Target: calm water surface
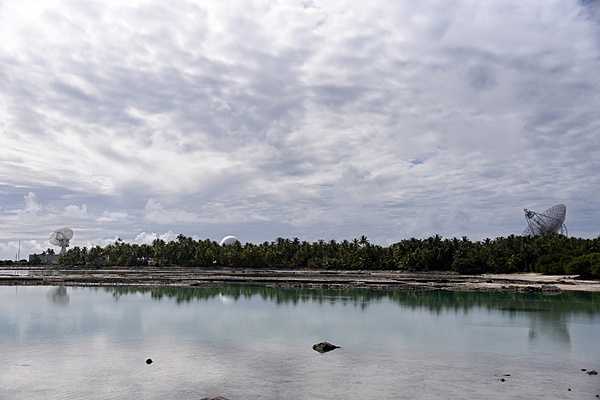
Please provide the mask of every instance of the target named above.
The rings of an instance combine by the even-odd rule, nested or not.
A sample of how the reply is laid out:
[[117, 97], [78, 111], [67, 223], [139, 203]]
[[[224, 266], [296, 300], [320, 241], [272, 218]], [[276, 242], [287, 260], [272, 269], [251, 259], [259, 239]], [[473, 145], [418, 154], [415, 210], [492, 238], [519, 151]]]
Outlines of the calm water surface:
[[[600, 392], [600, 377], [584, 374], [580, 368], [600, 369], [600, 296], [588, 294], [532, 295], [397, 291], [345, 290], [341, 291], [230, 287], [203, 289], [161, 289], [29, 287], [0, 287], [0, 399], [198, 399], [204, 396], [223, 395], [231, 399], [592, 399]], [[323, 355], [314, 352], [310, 346], [325, 339], [344, 347]], [[151, 366], [144, 363], [149, 356], [155, 361]], [[501, 374], [512, 375], [500, 383]]]

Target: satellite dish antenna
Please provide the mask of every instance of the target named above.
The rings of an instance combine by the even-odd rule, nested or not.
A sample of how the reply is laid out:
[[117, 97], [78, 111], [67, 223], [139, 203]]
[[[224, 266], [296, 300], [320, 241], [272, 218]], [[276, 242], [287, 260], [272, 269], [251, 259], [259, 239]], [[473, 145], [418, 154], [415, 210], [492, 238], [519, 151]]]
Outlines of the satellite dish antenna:
[[527, 226], [523, 234], [529, 236], [534, 236], [555, 233], [559, 233], [564, 235], [568, 235], [568, 231], [565, 224], [566, 214], [566, 206], [563, 204], [558, 204], [541, 213], [526, 209], [524, 209]]
[[70, 240], [73, 238], [73, 231], [69, 228], [65, 227], [57, 230], [51, 233], [49, 239], [49, 243], [55, 246], [60, 246], [61, 248], [60, 255], [64, 254], [67, 247], [69, 247]]
[[220, 242], [220, 246], [227, 246], [232, 245], [239, 242], [238, 238], [234, 236], [228, 235], [229, 236], [225, 236]]

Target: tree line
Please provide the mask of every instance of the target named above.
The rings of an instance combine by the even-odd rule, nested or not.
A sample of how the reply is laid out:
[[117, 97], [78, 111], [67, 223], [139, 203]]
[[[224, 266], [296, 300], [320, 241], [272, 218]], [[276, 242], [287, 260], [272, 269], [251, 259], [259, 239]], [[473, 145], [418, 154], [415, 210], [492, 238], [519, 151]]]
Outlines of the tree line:
[[511, 236], [472, 242], [466, 238], [443, 238], [438, 235], [423, 239], [410, 238], [387, 246], [370, 243], [366, 236], [350, 241], [323, 241], [311, 242], [279, 238], [274, 241], [257, 244], [251, 243], [222, 246], [212, 240], [197, 240], [181, 235], [169, 242], [159, 239], [154, 240], [152, 244], [141, 244], [127, 243], [121, 240], [104, 247], [73, 247], [60, 257], [60, 264], [67, 266], [139, 266], [158, 265], [162, 266], [297, 269], [395, 270], [414, 271], [453, 271], [465, 274], [528, 272], [539, 272], [549, 274], [574, 274], [590, 278], [600, 278], [600, 238], [584, 239], [554, 234], [541, 236]]

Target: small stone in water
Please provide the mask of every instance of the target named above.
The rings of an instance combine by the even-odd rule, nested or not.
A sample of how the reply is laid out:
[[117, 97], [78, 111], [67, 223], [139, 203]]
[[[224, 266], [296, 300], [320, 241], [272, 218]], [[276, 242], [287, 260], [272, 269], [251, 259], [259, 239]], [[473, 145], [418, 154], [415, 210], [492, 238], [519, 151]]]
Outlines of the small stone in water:
[[572, 391], [572, 389], [570, 388], [568, 388], [568, 391]]
[[146, 364], [149, 365], [153, 363], [153, 360], [149, 358], [147, 359], [146, 360]]
[[340, 348], [340, 346], [334, 345], [328, 342], [322, 342], [312, 346], [313, 350], [314, 350], [320, 353], [324, 353]]
[[588, 370], [586, 368], [582, 368], [581, 370], [582, 372], [586, 372]]
[[505, 382], [505, 379], [503, 378], [500, 379], [501, 382]]
[[590, 375], [598, 375], [598, 372], [595, 370], [590, 370], [592, 371], [588, 371], [587, 374]]

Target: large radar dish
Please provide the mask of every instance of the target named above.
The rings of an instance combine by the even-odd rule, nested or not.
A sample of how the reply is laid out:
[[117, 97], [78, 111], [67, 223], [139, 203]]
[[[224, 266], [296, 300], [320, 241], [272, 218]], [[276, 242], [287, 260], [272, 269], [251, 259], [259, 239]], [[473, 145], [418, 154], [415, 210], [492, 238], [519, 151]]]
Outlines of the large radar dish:
[[72, 229], [66, 227], [59, 230], [62, 235], [65, 239], [70, 240], [73, 238], [74, 233]]
[[565, 224], [566, 214], [566, 206], [563, 204], [558, 204], [542, 212], [536, 212], [528, 209], [524, 209], [527, 227], [523, 233], [524, 235], [535, 236], [555, 233], [559, 233], [564, 235], [568, 235], [568, 231]]
[[49, 243], [55, 246], [60, 246], [61, 248], [60, 255], [64, 254], [68, 246], [69, 248], [70, 241], [73, 237], [74, 234], [72, 229], [66, 227], [57, 230], [51, 233], [49, 237]]
[[60, 246], [60, 243], [57, 238], [56, 232], [52, 232], [50, 235], [49, 239], [49, 243], [55, 246]]

